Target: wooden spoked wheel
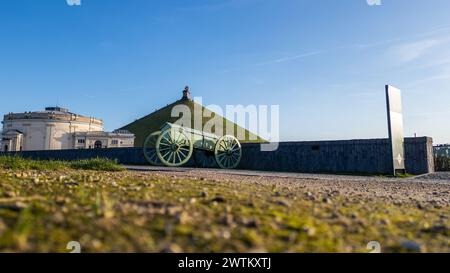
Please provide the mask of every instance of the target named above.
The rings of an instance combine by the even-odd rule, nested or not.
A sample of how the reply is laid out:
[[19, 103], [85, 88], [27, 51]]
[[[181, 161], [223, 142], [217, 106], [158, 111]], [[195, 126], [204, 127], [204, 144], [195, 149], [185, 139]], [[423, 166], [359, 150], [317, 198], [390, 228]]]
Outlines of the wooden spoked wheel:
[[160, 130], [149, 135], [146, 139], [144, 143], [144, 155], [147, 161], [152, 165], [157, 166], [161, 166], [162, 164], [157, 155], [156, 148], [156, 144], [157, 140], [161, 133]]
[[226, 169], [232, 169], [236, 168], [239, 164], [241, 160], [242, 155], [242, 151], [240, 142], [233, 136], [226, 135], [219, 139], [216, 145], [215, 150], [215, 156], [217, 163], [221, 168]]
[[156, 144], [156, 152], [159, 159], [164, 165], [171, 167], [178, 167], [183, 165], [188, 162], [192, 155], [193, 151], [193, 146], [192, 142], [182, 129], [177, 128], [173, 128], [162, 132], [158, 138]]

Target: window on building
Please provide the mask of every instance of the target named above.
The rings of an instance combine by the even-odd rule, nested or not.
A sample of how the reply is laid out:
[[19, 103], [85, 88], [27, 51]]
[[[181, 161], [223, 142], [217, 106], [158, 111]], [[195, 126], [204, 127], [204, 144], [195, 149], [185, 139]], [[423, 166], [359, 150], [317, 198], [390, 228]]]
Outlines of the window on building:
[[118, 145], [119, 143], [119, 141], [117, 140], [112, 140], [111, 143], [113, 145]]
[[102, 142], [100, 141], [95, 141], [94, 146], [95, 149], [101, 149], [102, 147]]
[[78, 139], [77, 143], [78, 141], [78, 144], [85, 144], [85, 139]]

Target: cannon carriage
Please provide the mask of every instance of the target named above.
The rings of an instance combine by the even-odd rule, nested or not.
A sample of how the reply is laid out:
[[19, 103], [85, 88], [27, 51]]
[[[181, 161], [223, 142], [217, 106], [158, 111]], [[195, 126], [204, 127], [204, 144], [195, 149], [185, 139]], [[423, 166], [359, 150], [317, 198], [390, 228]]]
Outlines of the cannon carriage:
[[240, 142], [234, 136], [228, 135], [221, 137], [210, 133], [204, 132], [170, 123], [166, 123], [159, 132], [155, 132], [148, 136], [144, 144], [144, 154], [148, 162], [153, 165], [163, 165], [171, 167], [178, 167], [186, 164], [193, 157], [197, 166], [202, 167], [213, 167], [217, 166], [224, 169], [234, 169], [239, 165], [242, 155], [242, 150]]

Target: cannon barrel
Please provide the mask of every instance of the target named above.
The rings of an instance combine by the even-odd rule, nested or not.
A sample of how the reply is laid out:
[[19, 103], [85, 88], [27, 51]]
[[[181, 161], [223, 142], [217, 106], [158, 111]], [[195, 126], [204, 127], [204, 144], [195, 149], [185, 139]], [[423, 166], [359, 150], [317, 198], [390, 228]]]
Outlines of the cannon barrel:
[[201, 131], [171, 123], [167, 123], [162, 126], [160, 131], [150, 134], [144, 145], [144, 154], [148, 162], [153, 165], [162, 165], [176, 167], [184, 165], [189, 161], [193, 154], [194, 150], [206, 153], [208, 155], [213, 154], [215, 162], [220, 168], [229, 169], [235, 168], [239, 165], [242, 155], [242, 150], [240, 142], [233, 136], [227, 135], [221, 137], [211, 133]]

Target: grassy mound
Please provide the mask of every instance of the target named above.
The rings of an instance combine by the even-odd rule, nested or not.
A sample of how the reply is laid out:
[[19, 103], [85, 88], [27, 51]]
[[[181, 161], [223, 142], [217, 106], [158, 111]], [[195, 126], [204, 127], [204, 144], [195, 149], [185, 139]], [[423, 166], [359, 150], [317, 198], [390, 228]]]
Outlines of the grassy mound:
[[[176, 106], [182, 105], [188, 108], [192, 112], [191, 123], [191, 129], [195, 125], [195, 120], [199, 119], [202, 120], [202, 128], [206, 126], [204, 125], [213, 118], [217, 118], [222, 121], [223, 127], [223, 132], [226, 132], [226, 124], [230, 121], [200, 105], [191, 100], [180, 100], [152, 113], [121, 128], [121, 130], [127, 130], [135, 134], [135, 147], [142, 147], [146, 138], [152, 133], [160, 130], [160, 129], [166, 122], [175, 123], [180, 117], [172, 117], [172, 109]], [[232, 122], [232, 127], [234, 131], [233, 135], [237, 137], [238, 130], [243, 130], [246, 139], [240, 139], [241, 143], [252, 142], [265, 142], [265, 140], [247, 130]], [[204, 114], [203, 116], [199, 117], [197, 112], [194, 110], [197, 106]], [[228, 131], [227, 134], [231, 134]]]
[[121, 171], [124, 169], [114, 161], [107, 159], [98, 158], [92, 159], [72, 161], [61, 161], [39, 160], [34, 160], [20, 157], [16, 156], [0, 156], [0, 169], [15, 170], [50, 170], [52, 171], [66, 169], [84, 170], [105, 171]]
[[115, 161], [110, 160], [106, 159], [97, 158], [95, 159], [81, 160], [70, 162], [68, 162], [70, 168], [80, 170], [85, 170], [104, 171], [122, 171], [125, 169], [122, 167]]

